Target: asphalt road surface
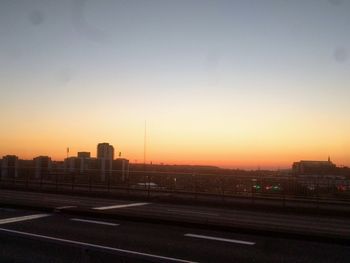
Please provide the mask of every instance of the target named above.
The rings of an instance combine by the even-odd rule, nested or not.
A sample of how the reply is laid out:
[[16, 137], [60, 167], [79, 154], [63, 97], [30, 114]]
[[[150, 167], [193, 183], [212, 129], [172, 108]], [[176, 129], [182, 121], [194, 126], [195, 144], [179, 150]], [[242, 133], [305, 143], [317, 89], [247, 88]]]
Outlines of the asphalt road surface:
[[[108, 219], [80, 217], [59, 213], [46, 213], [34, 211], [0, 208], [0, 262], [7, 262], [294, 262], [349, 262], [350, 256], [350, 247], [346, 245], [335, 244], [286, 238], [276, 238], [262, 235], [242, 234], [231, 232], [206, 230], [186, 227]], [[113, 209], [125, 209], [121, 207]]]
[[88, 216], [104, 218], [123, 219], [137, 219], [142, 222], [159, 222], [171, 224], [178, 223], [203, 225], [208, 226], [227, 227], [239, 229], [248, 229], [256, 231], [275, 232], [301, 235], [319, 238], [329, 237], [330, 238], [350, 240], [350, 221], [348, 217], [341, 218], [328, 216], [276, 213], [269, 211], [251, 211], [236, 209], [230, 209], [200, 206], [185, 204], [173, 204], [159, 203], [144, 201], [108, 199], [67, 195], [16, 191], [0, 190], [0, 205], [22, 205], [22, 207], [47, 208], [47, 211], [61, 211], [62, 213]]

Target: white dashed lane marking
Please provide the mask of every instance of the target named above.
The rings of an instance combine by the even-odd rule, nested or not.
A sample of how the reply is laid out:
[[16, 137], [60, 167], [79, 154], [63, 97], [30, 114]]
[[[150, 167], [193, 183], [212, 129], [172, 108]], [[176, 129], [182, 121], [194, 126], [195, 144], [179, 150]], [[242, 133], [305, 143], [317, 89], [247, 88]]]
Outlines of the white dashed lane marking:
[[64, 243], [94, 249], [109, 251], [118, 253], [123, 255], [131, 255], [146, 259], [148, 261], [152, 262], [187, 263], [194, 263], [196, 262], [182, 259], [168, 257], [159, 255], [151, 254], [135, 251], [117, 248], [95, 244], [83, 242], [54, 237], [25, 232], [15, 230], [0, 228], [0, 232], [5, 232], [10, 234], [30, 237], [36, 239], [40, 239], [44, 240]]
[[151, 204], [149, 203], [130, 203], [130, 204], [114, 205], [110, 206], [96, 207], [92, 209], [98, 210], [102, 210], [117, 209], [131, 207], [137, 206], [141, 206]]
[[67, 209], [71, 208], [75, 208], [78, 206], [61, 206], [59, 207], [54, 208], [57, 210]]
[[37, 219], [45, 217], [50, 216], [50, 214], [34, 214], [36, 215], [31, 215], [16, 217], [11, 218], [3, 219], [0, 220], [0, 225], [24, 221]]
[[103, 225], [114, 226], [118, 226], [119, 224], [112, 223], [108, 222], [100, 221], [93, 220], [81, 219], [77, 218], [73, 218], [69, 220], [74, 221], [87, 223], [90, 223]]
[[188, 234], [183, 235], [187, 237], [191, 237], [195, 238], [211, 240], [225, 242], [233, 243], [247, 245], [252, 245], [250, 246], [257, 244], [254, 242], [239, 240], [231, 239], [216, 237], [202, 235], [192, 234], [188, 233]]

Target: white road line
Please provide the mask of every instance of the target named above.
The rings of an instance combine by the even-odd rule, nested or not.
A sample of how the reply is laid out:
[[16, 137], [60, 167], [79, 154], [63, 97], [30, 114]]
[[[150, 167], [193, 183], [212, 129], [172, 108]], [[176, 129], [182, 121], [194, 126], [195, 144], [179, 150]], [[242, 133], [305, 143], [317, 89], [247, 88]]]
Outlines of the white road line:
[[169, 209], [166, 211], [182, 214], [193, 214], [200, 215], [215, 216], [219, 216], [219, 214], [217, 213], [203, 212], [197, 211], [199, 212], [194, 211], [184, 210], [173, 209]]
[[58, 202], [63, 203], [61, 202], [72, 203], [79, 203], [81, 202], [77, 200], [65, 199], [52, 198], [48, 197], [49, 198], [44, 198], [45, 201], [52, 202]]
[[11, 218], [3, 219], [0, 220], [0, 225], [5, 224], [11, 223], [24, 221], [36, 219], [46, 217], [51, 215], [49, 214], [34, 214], [36, 215], [31, 215], [16, 217]]
[[0, 228], [0, 232], [1, 231], [9, 233], [37, 238], [59, 242], [88, 247], [98, 249], [102, 249], [104, 250], [118, 252], [122, 254], [126, 254], [144, 257], [149, 259], [150, 260], [156, 260], [154, 259], [161, 260], [166, 260], [167, 262], [188, 263], [195, 263], [197, 262], [180, 259], [162, 256], [153, 254], [149, 254], [135, 251], [116, 248], [105, 246], [89, 243], [82, 242], [71, 240], [53, 237], [42, 235], [31, 233], [8, 229]]
[[118, 226], [119, 224], [112, 223], [108, 222], [101, 221], [89, 220], [76, 218], [72, 218], [69, 220], [81, 222], [91, 223], [103, 225], [114, 226]]
[[241, 244], [248, 245], [254, 245], [257, 243], [253, 242], [239, 240], [229, 239], [217, 237], [207, 236], [203, 235], [191, 234], [186, 234], [183, 236], [190, 237], [204, 239], [219, 241], [226, 242]]
[[137, 206], [141, 206], [149, 204], [150, 203], [133, 203], [129, 204], [115, 205], [110, 206], [98, 207], [93, 208], [93, 209], [98, 210], [103, 210], [114, 209], [130, 207]]
[[78, 206], [60, 206], [62, 207], [57, 207], [54, 209], [58, 210], [71, 208], [75, 208]]

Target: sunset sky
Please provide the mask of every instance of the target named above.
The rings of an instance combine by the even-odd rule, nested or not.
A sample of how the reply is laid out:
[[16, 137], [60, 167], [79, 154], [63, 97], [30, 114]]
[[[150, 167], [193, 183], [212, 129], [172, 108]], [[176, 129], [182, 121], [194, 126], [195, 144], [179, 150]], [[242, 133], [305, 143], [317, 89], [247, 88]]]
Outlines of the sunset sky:
[[147, 121], [147, 161], [155, 163], [182, 164], [204, 164], [246, 169], [267, 168], [289, 168], [293, 162], [302, 159], [326, 160], [329, 156], [338, 165], [350, 165], [350, 1], [342, 0], [247, 0], [207, 1], [203, 0], [75, 1], [29, 1], [1, 0], [0, 5], [0, 155], [15, 154], [24, 159], [47, 154], [57, 161], [66, 157], [66, 148], [70, 146], [70, 154], [75, 155], [77, 151], [90, 151], [95, 157], [97, 142], [108, 142], [132, 162], [143, 162], [144, 125]]

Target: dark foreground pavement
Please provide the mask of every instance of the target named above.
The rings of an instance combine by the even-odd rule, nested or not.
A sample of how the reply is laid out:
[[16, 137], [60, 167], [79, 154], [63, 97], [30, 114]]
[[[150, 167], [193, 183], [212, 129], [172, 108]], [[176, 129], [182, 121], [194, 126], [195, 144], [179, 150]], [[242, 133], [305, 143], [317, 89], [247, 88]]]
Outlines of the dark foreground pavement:
[[349, 262], [350, 254], [350, 247], [343, 244], [335, 244], [289, 238], [279, 238], [263, 235], [245, 234], [228, 231], [205, 230], [201, 228], [176, 226], [151, 223], [134, 222], [126, 220], [118, 220], [76, 216], [59, 213], [46, 213], [35, 211], [0, 208], [0, 262], [157, 262], [294, 262]]
[[350, 239], [350, 221], [348, 217], [337, 217], [313, 215], [307, 215], [287, 213], [279, 213], [268, 211], [252, 211], [236, 209], [228, 209], [189, 205], [180, 205], [160, 203], [107, 199], [77, 196], [29, 192], [4, 190], [0, 190], [0, 205], [4, 206], [39, 210], [47, 212], [60, 212], [63, 214], [75, 216], [85, 216], [106, 219], [114, 219], [141, 222], [157, 223], [206, 229], [232, 231], [244, 233], [257, 233], [265, 235], [300, 237], [304, 239], [315, 240], [320, 240], [339, 243], [349, 243]]

